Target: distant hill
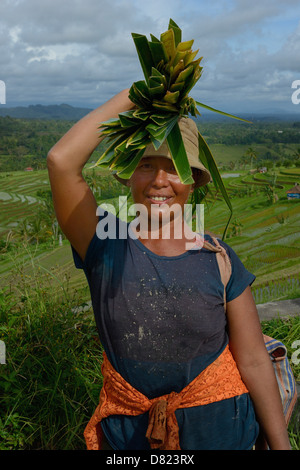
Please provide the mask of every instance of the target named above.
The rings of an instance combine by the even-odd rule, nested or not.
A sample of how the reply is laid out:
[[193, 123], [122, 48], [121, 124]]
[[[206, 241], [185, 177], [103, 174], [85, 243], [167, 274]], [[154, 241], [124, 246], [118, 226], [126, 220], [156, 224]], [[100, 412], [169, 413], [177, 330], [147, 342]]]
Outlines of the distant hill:
[[[246, 120], [253, 122], [271, 123], [274, 122], [300, 122], [300, 114], [276, 113], [265, 113], [261, 113], [233, 113], [234, 115]], [[216, 113], [210, 112], [211, 113], [206, 112], [202, 112], [200, 108], [199, 109], [202, 117], [195, 119], [201, 121], [210, 122], [214, 121], [223, 122], [230, 121], [231, 118]]]
[[77, 120], [81, 118], [91, 111], [91, 109], [85, 108], [79, 108], [71, 106], [67, 104], [53, 105], [39, 105], [30, 105], [26, 107], [21, 106], [12, 108], [8, 108], [0, 106], [0, 116], [3, 117], [9, 116], [13, 118], [38, 119], [70, 120]]
[[[60, 120], [78, 120], [91, 111], [91, 108], [86, 108], [74, 107], [68, 104], [52, 105], [44, 105], [38, 104], [36, 105], [22, 106], [7, 108], [9, 107], [0, 106], [0, 117], [4, 117], [9, 116], [13, 118]], [[264, 112], [252, 113], [232, 113], [242, 118], [254, 122], [300, 121], [300, 113], [290, 114], [286, 113], [278, 109], [270, 110]], [[216, 113], [203, 110], [199, 108], [201, 115], [200, 120], [208, 122], [213, 121], [217, 121], [221, 122], [231, 120], [228, 118]]]

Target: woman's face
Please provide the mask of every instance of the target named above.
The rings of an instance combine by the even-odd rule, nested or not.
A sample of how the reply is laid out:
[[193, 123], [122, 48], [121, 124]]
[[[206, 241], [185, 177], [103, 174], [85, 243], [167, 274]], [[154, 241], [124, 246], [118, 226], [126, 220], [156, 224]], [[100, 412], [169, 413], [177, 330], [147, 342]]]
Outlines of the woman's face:
[[155, 157], [150, 156], [142, 158], [128, 183], [131, 189], [132, 196], [135, 203], [143, 204], [146, 208], [149, 216], [151, 212], [151, 206], [154, 210], [163, 211], [166, 205], [170, 207], [175, 204], [179, 205], [182, 211], [187, 200], [192, 190], [192, 185], [186, 185], [180, 182], [180, 179], [173, 164], [172, 160], [165, 157]]

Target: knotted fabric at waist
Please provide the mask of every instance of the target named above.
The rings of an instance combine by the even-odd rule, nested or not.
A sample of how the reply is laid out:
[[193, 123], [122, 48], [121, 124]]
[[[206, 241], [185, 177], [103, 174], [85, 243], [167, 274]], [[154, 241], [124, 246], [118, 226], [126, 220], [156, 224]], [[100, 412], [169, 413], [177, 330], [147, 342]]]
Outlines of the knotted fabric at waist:
[[84, 436], [88, 450], [101, 450], [102, 430], [100, 424], [101, 420], [111, 415], [124, 415], [135, 416], [149, 412], [149, 420], [146, 435], [152, 449], [169, 450], [180, 450], [179, 437], [179, 429], [175, 413], [176, 409], [206, 405], [246, 393], [248, 391], [240, 376], [237, 366], [227, 345], [218, 358], [203, 371], [179, 393], [173, 392], [153, 399], [149, 399], [129, 384], [111, 365], [105, 353], [103, 355], [102, 373], [103, 377], [103, 386], [101, 390], [99, 404], [84, 431]]

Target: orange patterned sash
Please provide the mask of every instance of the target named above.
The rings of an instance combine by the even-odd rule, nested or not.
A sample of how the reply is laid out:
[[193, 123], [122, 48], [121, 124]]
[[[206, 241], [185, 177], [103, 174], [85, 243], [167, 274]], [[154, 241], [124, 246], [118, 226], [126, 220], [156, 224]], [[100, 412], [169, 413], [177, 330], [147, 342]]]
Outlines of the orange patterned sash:
[[103, 385], [101, 390], [99, 404], [85, 429], [84, 434], [87, 450], [101, 450], [101, 443], [103, 435], [100, 423], [102, 419], [112, 415], [125, 415], [136, 416], [149, 411], [149, 420], [146, 435], [152, 449], [169, 450], [180, 450], [179, 440], [178, 425], [175, 413], [176, 409], [205, 405], [249, 392], [242, 380], [237, 367], [228, 346], [227, 346], [219, 357], [179, 393], [174, 392], [153, 399], [149, 399], [129, 384], [110, 364], [105, 353], [103, 354], [104, 360], [102, 365]]

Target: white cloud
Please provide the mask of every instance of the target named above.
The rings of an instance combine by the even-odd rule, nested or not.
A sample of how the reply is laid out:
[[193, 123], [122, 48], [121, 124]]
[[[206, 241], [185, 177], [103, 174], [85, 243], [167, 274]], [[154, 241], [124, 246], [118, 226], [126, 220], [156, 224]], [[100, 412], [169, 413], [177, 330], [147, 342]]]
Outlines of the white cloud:
[[290, 107], [289, 87], [293, 80], [300, 79], [299, 57], [300, 53], [300, 6], [298, 0], [261, 0], [255, 3], [247, 0], [216, 0], [208, 3], [204, 0], [153, 0], [149, 2], [132, 0], [0, 0], [0, 79], [5, 81], [7, 88], [7, 105], [66, 102], [70, 104], [93, 107], [109, 98], [112, 94], [142, 78], [142, 73], [130, 32], [140, 32], [150, 37], [150, 33], [158, 35], [167, 28], [169, 17], [173, 18], [183, 30], [183, 40], [195, 38], [195, 46], [203, 56], [204, 74], [192, 92], [196, 99], [211, 105], [231, 110], [251, 104], [252, 108], [287, 102]]

